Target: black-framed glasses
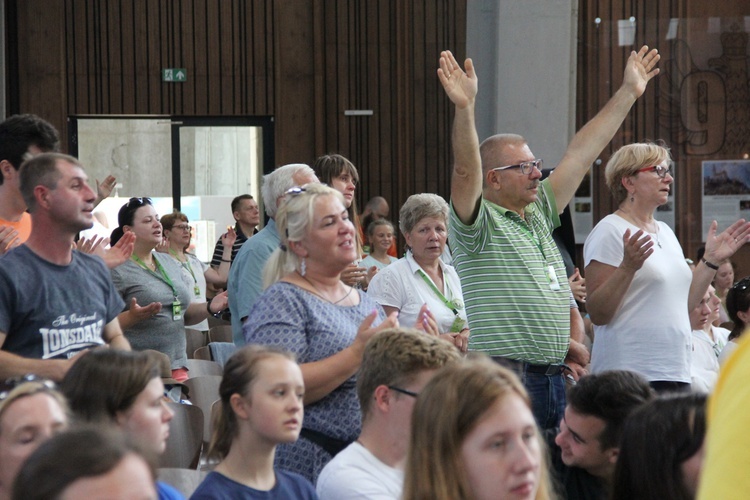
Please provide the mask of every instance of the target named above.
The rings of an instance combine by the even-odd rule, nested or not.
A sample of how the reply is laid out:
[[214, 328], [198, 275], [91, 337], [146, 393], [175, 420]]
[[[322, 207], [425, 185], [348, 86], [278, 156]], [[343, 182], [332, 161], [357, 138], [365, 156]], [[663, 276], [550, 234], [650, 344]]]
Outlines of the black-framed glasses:
[[658, 176], [663, 179], [668, 173], [674, 177], [674, 172], [671, 164], [667, 166], [658, 165], [646, 167], [637, 170], [638, 173], [642, 172], [655, 171]]
[[518, 164], [499, 167], [494, 168], [490, 170], [499, 171], [516, 168], [521, 170], [519, 171], [524, 175], [528, 175], [536, 168], [541, 171], [543, 167], [543, 159], [537, 159], [529, 161], [525, 161]]
[[25, 383], [36, 383], [40, 385], [34, 392], [38, 392], [44, 390], [57, 390], [57, 385], [52, 380], [41, 377], [35, 374], [26, 374], [26, 375], [14, 377], [6, 379], [2, 385], [3, 389], [0, 393], [0, 401], [4, 401], [15, 388]]
[[388, 386], [389, 389], [402, 394], [410, 396], [414, 398], [416, 398], [420, 395], [418, 393], [405, 389], [394, 386]]

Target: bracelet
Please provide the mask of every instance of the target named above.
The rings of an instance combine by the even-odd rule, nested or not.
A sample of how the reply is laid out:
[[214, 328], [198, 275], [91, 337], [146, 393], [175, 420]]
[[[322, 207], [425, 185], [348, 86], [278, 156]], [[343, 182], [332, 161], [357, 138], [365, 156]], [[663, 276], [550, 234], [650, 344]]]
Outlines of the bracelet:
[[215, 318], [220, 318], [221, 316], [221, 311], [215, 313], [211, 311], [210, 306], [213, 299], [206, 301], [206, 308], [208, 312], [208, 314], [214, 317]]
[[715, 271], [718, 271], [719, 267], [719, 266], [708, 261], [704, 258], [702, 256], [701, 260], [707, 267]]
[[222, 262], [229, 263], [233, 262], [231, 260], [227, 260], [222, 258], [222, 259], [219, 260]]

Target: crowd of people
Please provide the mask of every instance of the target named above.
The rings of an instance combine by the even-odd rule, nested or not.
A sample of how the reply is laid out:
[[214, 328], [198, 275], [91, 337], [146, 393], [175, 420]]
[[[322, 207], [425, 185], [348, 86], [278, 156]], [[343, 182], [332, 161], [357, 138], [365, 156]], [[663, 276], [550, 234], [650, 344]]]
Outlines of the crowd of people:
[[[191, 228], [185, 213], [158, 214], [149, 197], [132, 197], [119, 209], [117, 226], [107, 240], [77, 241], [77, 235], [92, 226], [94, 206], [113, 191], [111, 176], [92, 189], [81, 162], [61, 153], [55, 127], [33, 115], [17, 115], [0, 123], [0, 375], [6, 381], [0, 393], [0, 500], [28, 498], [182, 498], [181, 493], [158, 479], [155, 464], [166, 449], [175, 398], [167, 396], [190, 377], [185, 326], [208, 330], [208, 319], [229, 311], [234, 347], [223, 368], [205, 463], [211, 470], [191, 498], [398, 499], [708, 498], [721, 486], [722, 498], [733, 498], [733, 484], [720, 471], [730, 463], [738, 475], [741, 452], [730, 442], [744, 406], [747, 347], [739, 340], [750, 318], [750, 278], [734, 282], [733, 256], [750, 238], [750, 223], [740, 220], [720, 232], [714, 221], [696, 265], [687, 259], [673, 231], [653, 215], [668, 199], [674, 176], [671, 154], [665, 144], [633, 143], [614, 152], [603, 171], [618, 209], [598, 223], [585, 241], [583, 274], [562, 256], [553, 234], [582, 179], [658, 72], [659, 52], [644, 46], [628, 58], [622, 84], [607, 104], [574, 136], [559, 165], [542, 181], [543, 164], [520, 134], [497, 134], [480, 143], [474, 121], [478, 78], [470, 58], [462, 66], [449, 51], [441, 52], [436, 76], [455, 109], [452, 139], [454, 158], [450, 202], [435, 194], [415, 193], [400, 207], [395, 224], [386, 199], [374, 197], [359, 214], [355, 199], [360, 176], [357, 167], [340, 153], [321, 156], [312, 164], [287, 164], [264, 176], [260, 194], [268, 221], [259, 232], [259, 203], [249, 195], [236, 196], [230, 207], [237, 224], [219, 237], [210, 264], [190, 254]], [[394, 255], [398, 233], [406, 244], [402, 258]], [[582, 306], [592, 330], [585, 335]]]

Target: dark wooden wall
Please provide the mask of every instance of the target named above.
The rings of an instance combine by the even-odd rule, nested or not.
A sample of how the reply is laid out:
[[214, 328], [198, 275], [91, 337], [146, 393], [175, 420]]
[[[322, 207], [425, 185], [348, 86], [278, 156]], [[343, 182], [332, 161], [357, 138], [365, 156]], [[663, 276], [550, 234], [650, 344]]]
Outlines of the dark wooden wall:
[[[719, 68], [708, 61], [721, 57], [724, 48], [707, 34], [709, 17], [721, 18], [721, 32], [744, 31], [741, 18], [749, 13], [747, 1], [707, 2], [700, 0], [582, 0], [579, 4], [577, 122], [579, 128], [599, 110], [621, 83], [624, 65], [632, 47], [619, 47], [617, 43], [617, 20], [636, 17], [636, 46], [644, 44], [659, 48], [661, 73], [649, 86], [602, 157], [603, 165], [594, 169], [594, 223], [617, 208], [604, 182], [604, 167], [612, 152], [624, 144], [647, 140], [664, 140], [671, 149], [677, 165], [676, 184], [676, 210], [677, 234], [688, 257], [694, 258], [697, 250], [702, 244], [701, 161], [744, 158], [750, 145], [750, 129], [745, 119], [745, 129], [733, 133], [744, 136], [745, 149], [724, 122], [731, 113], [745, 113], [750, 120], [750, 103], [746, 65], [744, 88], [725, 99], [722, 93], [709, 87], [708, 94], [700, 97], [691, 92], [685, 92], [685, 86], [689, 79], [726, 79]], [[750, 249], [742, 248], [735, 259], [740, 265], [740, 275], [750, 274]], [[667, 39], [670, 19], [679, 19], [679, 25], [675, 38]], [[594, 21], [597, 17], [602, 21], [597, 25]], [[709, 111], [700, 116], [704, 107]]]
[[[465, 56], [466, 8], [464, 0], [6, 0], [9, 47], [9, 111], [43, 115], [65, 134], [67, 115], [80, 114], [268, 115], [275, 117], [275, 163], [312, 162], [320, 154], [336, 151], [350, 158], [359, 169], [363, 183], [358, 193], [359, 204], [378, 194], [391, 200], [393, 220], [406, 197], [414, 192], [435, 192], [447, 197], [449, 190], [451, 109], [439, 88], [436, 71], [439, 52], [449, 47], [460, 57]], [[162, 68], [187, 68], [188, 81], [184, 83], [162, 83]], [[372, 117], [344, 117], [346, 109], [372, 109]]]

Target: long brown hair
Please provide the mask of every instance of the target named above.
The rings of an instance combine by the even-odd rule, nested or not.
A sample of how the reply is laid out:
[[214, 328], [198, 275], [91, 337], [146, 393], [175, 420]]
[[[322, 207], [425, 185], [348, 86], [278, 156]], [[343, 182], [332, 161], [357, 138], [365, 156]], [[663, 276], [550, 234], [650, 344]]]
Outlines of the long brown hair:
[[[417, 398], [412, 417], [411, 436], [406, 465], [403, 495], [403, 500], [467, 500], [473, 497], [464, 470], [472, 465], [462, 463], [460, 450], [463, 442], [489, 408], [499, 400], [511, 394], [517, 394], [530, 407], [529, 398], [519, 379], [510, 371], [482, 356], [462, 363], [449, 364], [433, 377]], [[540, 482], [536, 497], [537, 500], [545, 500], [550, 498], [549, 476], [546, 461], [546, 453], [541, 437], [537, 434], [540, 447]]]

